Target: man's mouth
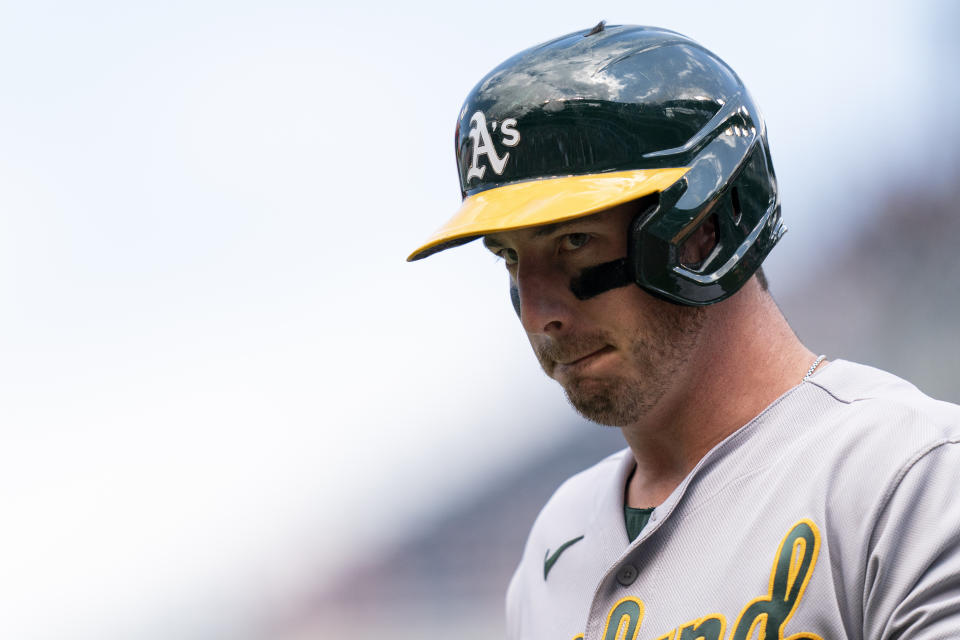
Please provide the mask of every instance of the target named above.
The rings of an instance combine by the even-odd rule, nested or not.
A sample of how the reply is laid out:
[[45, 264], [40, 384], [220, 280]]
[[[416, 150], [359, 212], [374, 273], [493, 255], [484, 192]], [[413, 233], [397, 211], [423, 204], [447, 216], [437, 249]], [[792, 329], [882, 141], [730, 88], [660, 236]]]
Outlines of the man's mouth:
[[586, 364], [597, 356], [604, 354], [615, 349], [610, 345], [606, 345], [596, 350], [588, 353], [582, 356], [566, 361], [558, 361], [556, 365], [568, 368], [575, 367]]

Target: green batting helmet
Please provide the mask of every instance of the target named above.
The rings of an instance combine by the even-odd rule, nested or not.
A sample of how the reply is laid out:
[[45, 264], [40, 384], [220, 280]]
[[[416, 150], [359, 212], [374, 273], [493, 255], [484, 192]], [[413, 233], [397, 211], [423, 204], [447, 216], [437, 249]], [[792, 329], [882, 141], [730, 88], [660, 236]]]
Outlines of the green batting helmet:
[[[733, 295], [753, 274], [785, 231], [781, 219], [779, 197], [761, 113], [738, 77], [720, 58], [689, 38], [671, 31], [643, 26], [604, 26], [603, 22], [591, 30], [572, 33], [518, 53], [487, 74], [470, 93], [459, 115], [456, 131], [456, 152], [463, 203], [458, 213], [407, 258], [412, 261], [492, 233], [559, 222], [589, 215], [622, 203], [643, 198], [643, 205], [630, 227], [627, 255], [623, 259], [588, 269], [570, 285], [581, 300], [631, 282], [666, 300], [688, 305], [706, 305]], [[683, 264], [681, 249], [685, 240], [707, 221], [714, 223], [716, 243], [709, 255], [697, 265]]]

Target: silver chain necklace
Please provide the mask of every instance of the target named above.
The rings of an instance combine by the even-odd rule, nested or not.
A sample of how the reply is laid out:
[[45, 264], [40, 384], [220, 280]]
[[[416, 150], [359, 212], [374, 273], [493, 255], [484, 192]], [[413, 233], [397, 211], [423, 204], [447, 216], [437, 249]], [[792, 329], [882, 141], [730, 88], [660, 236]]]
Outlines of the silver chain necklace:
[[827, 356], [824, 354], [820, 354], [814, 361], [804, 377], [802, 381], [803, 382], [807, 381], [813, 374], [818, 367], [823, 361]]

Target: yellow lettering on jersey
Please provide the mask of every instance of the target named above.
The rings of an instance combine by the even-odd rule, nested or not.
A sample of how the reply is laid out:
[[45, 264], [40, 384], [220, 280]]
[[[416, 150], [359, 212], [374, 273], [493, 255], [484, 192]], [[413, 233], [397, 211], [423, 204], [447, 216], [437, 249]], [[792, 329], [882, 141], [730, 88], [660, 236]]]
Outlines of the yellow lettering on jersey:
[[720, 613], [690, 622], [679, 628], [679, 634], [676, 640], [723, 640], [726, 623], [725, 619]]
[[[820, 636], [810, 633], [800, 633], [785, 637], [784, 628], [798, 607], [813, 573], [819, 551], [821, 538], [817, 527], [810, 519], [803, 519], [795, 524], [780, 543], [771, 571], [766, 595], [751, 600], [740, 613], [732, 629], [729, 640], [823, 640]], [[644, 603], [635, 597], [627, 597], [618, 601], [610, 610], [602, 640], [636, 640], [644, 615]], [[661, 636], [655, 640], [723, 640], [727, 621], [722, 614], [714, 614], [691, 621]], [[572, 640], [583, 640], [582, 633]]]
[[767, 595], [754, 599], [745, 606], [734, 625], [730, 640], [752, 640], [755, 630], [759, 631], [758, 640], [774, 638], [778, 640], [823, 639], [813, 634], [796, 634], [786, 639], [783, 634], [785, 626], [796, 610], [812, 575], [819, 551], [820, 537], [818, 529], [812, 521], [805, 519], [794, 525], [781, 542], [771, 572]]
[[638, 635], [644, 614], [644, 606], [641, 600], [634, 597], [627, 597], [618, 601], [612, 608], [609, 614], [602, 640], [636, 640]]

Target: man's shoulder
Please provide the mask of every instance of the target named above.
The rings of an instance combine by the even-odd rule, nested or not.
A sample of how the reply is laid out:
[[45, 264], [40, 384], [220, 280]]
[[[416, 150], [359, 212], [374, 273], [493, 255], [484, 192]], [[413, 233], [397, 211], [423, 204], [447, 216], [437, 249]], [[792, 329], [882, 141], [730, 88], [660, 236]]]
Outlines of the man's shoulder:
[[919, 435], [925, 432], [929, 434], [960, 435], [960, 406], [931, 398], [911, 383], [889, 372], [866, 365], [838, 359], [818, 375], [810, 379], [811, 383], [826, 392], [833, 401], [835, 411], [839, 411], [851, 424], [883, 430], [911, 431]]
[[943, 445], [957, 446], [960, 442], [960, 406], [931, 398], [909, 382], [891, 373], [865, 365], [839, 360], [809, 381], [823, 392], [819, 401], [808, 395], [807, 400], [820, 405], [807, 407], [819, 416], [806, 423], [809, 430], [806, 437], [796, 443], [807, 447], [811, 455], [824, 463], [848, 470], [864, 482], [880, 487], [892, 483], [917, 460]]
[[808, 380], [814, 384], [821, 387], [842, 402], [849, 403], [863, 400], [889, 398], [898, 398], [912, 400], [924, 399], [931, 400], [914, 385], [893, 373], [868, 365], [842, 359], [838, 359], [825, 366], [815, 375]]

